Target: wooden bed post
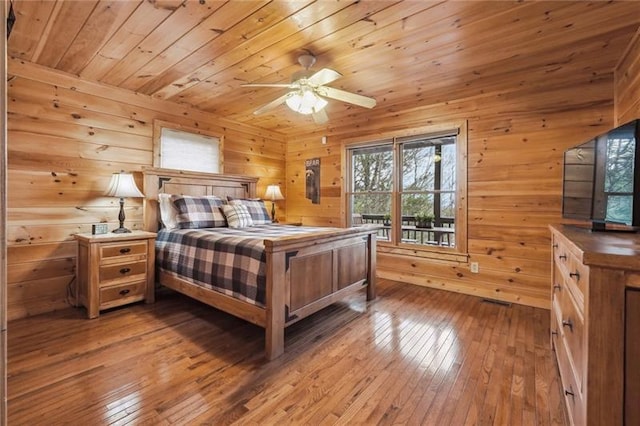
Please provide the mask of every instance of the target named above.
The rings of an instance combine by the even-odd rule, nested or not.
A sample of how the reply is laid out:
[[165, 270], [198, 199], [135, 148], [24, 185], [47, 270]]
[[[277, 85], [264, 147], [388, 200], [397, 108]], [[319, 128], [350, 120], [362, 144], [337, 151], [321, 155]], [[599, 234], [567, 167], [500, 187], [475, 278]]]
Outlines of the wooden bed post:
[[266, 273], [266, 316], [265, 339], [265, 354], [267, 359], [271, 360], [276, 358], [284, 353], [285, 306], [285, 283], [280, 280], [276, 281], [273, 277], [285, 277], [286, 272], [285, 255], [284, 251], [273, 252], [273, 248], [269, 241], [265, 241], [266, 261], [267, 268]]
[[158, 231], [159, 216], [158, 200], [158, 176], [153, 174], [148, 174], [143, 172], [143, 191], [145, 195], [143, 202], [143, 213], [144, 229], [145, 231], [156, 232]]
[[367, 247], [369, 267], [367, 271], [367, 301], [374, 300], [376, 297], [376, 233], [368, 235]]

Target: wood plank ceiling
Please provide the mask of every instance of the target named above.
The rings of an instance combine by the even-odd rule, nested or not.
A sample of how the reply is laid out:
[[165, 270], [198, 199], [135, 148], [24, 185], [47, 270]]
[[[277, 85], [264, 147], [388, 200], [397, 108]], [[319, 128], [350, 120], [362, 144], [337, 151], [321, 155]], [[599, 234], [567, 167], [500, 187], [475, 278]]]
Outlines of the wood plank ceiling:
[[[640, 5], [633, 1], [622, 2], [394, 1], [347, 1], [307, 0], [287, 1], [137, 0], [121, 1], [113, 0], [51, 1], [13, 0], [17, 19], [8, 44], [8, 55], [92, 80], [188, 105], [242, 122], [294, 136], [389, 116], [408, 109], [501, 90], [513, 86], [561, 85], [572, 78], [610, 74], [640, 24]], [[244, 83], [288, 83], [292, 74], [301, 69], [296, 58], [307, 51], [319, 57], [314, 69], [329, 67], [344, 75], [330, 86], [376, 98], [378, 104], [372, 111], [331, 100], [327, 110], [330, 120], [324, 127], [314, 124], [312, 118], [292, 112], [284, 105], [257, 117], [251, 112], [285, 93], [286, 89], [239, 87]]]

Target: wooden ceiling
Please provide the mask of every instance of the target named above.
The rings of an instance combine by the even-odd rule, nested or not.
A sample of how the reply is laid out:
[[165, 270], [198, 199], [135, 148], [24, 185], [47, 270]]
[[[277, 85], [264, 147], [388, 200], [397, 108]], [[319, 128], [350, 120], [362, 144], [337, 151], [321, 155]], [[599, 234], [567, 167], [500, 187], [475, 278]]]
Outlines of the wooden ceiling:
[[[611, 72], [640, 24], [640, 6], [636, 1], [618, 2], [555, 1], [551, 2], [467, 1], [358, 1], [298, 0], [294, 1], [130, 0], [109, 0], [55, 1], [13, 0], [17, 20], [8, 43], [9, 55], [99, 82], [190, 105], [235, 120], [293, 136], [380, 117], [420, 106], [526, 86], [560, 85], [571, 79], [597, 77]], [[254, 116], [252, 111], [285, 93], [286, 89], [239, 87], [244, 83], [288, 83], [292, 74], [300, 69], [296, 57], [309, 51], [319, 58], [313, 69], [332, 68], [344, 75], [330, 86], [376, 98], [378, 104], [372, 111], [332, 100], [327, 108], [330, 122], [323, 126], [315, 125], [310, 117], [291, 112], [284, 104], [266, 115]]]

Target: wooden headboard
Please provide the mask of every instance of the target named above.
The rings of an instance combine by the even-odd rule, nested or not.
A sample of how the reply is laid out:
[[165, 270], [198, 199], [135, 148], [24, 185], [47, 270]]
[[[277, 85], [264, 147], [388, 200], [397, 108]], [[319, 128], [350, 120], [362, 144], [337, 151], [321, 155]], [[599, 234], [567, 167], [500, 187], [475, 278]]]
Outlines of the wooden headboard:
[[143, 173], [143, 191], [145, 195], [144, 204], [144, 230], [153, 232], [158, 231], [159, 225], [158, 193], [163, 193], [198, 196], [209, 195], [215, 195], [224, 199], [228, 196], [239, 198], [255, 197], [256, 191], [256, 183], [259, 178], [246, 176], [193, 172], [159, 168], [144, 168]]

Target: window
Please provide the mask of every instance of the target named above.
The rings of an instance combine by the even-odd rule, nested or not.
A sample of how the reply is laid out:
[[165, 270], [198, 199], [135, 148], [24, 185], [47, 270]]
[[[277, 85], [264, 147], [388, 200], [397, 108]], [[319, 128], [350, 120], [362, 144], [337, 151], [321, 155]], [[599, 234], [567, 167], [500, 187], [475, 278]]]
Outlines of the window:
[[156, 120], [154, 124], [154, 154], [153, 163], [154, 167], [213, 173], [222, 173], [222, 138], [205, 131], [184, 126]]
[[378, 240], [396, 246], [417, 249], [466, 253], [466, 124], [436, 128], [423, 128], [376, 141], [348, 144], [346, 148], [348, 176], [346, 199], [347, 222], [352, 226], [362, 223], [377, 223], [383, 226], [378, 235]]

